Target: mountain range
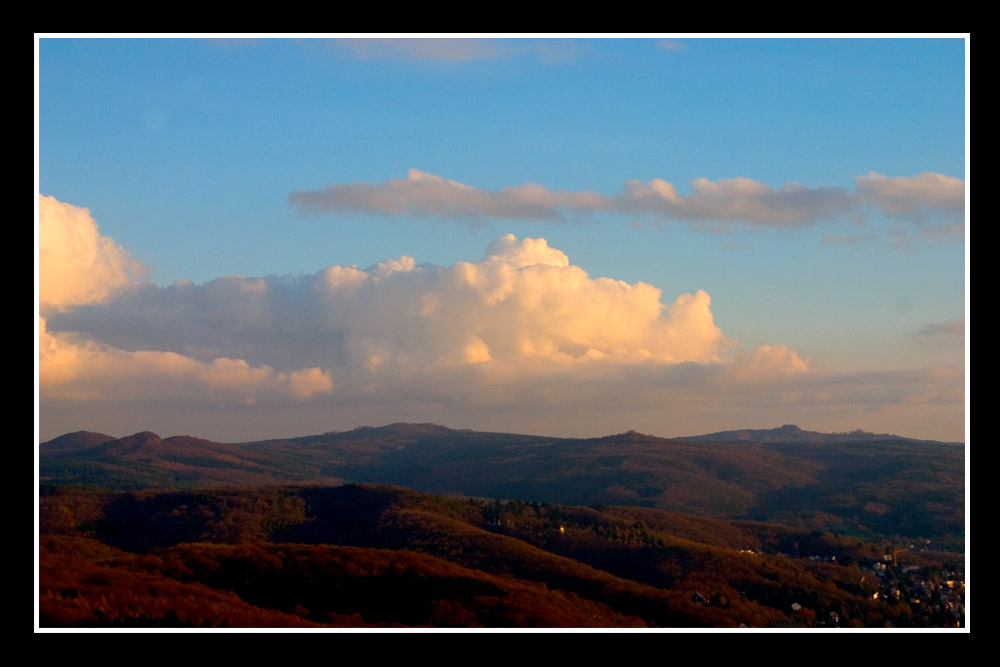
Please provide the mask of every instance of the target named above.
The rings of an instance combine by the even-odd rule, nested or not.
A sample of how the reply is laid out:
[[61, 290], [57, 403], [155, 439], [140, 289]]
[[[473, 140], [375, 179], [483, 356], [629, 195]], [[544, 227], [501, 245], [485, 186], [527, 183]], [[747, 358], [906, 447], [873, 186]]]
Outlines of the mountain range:
[[40, 482], [44, 484], [72, 484], [114, 489], [178, 489], [295, 484], [387, 483], [432, 493], [589, 506], [626, 505], [663, 509], [719, 518], [773, 521], [813, 529], [868, 536], [902, 536], [951, 541], [953, 547], [964, 539], [965, 452], [961, 445], [864, 433], [822, 434], [787, 426], [776, 429], [733, 431], [686, 438], [666, 439], [634, 432], [596, 438], [562, 438], [450, 429], [437, 424], [396, 424], [315, 435], [244, 443], [220, 443], [189, 436], [162, 437], [147, 431], [121, 438], [90, 432], [71, 433], [42, 444], [39, 449]]

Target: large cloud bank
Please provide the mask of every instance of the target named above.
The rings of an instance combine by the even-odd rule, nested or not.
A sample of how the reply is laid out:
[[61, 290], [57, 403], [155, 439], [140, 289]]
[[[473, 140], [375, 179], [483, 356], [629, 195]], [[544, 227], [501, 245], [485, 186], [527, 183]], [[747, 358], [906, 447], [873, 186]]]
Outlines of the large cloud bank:
[[181, 281], [165, 288], [145, 283], [120, 291], [115, 297], [51, 316], [50, 322], [64, 332], [134, 355], [150, 350], [218, 364], [220, 358], [289, 373], [319, 367], [346, 378], [374, 380], [469, 365], [493, 364], [497, 373], [533, 372], [541, 361], [557, 365], [720, 362], [729, 344], [712, 319], [709, 296], [703, 292], [681, 295], [668, 305], [662, 303], [660, 290], [650, 285], [591, 277], [543, 239], [518, 239], [508, 234], [489, 245], [482, 260], [443, 267], [418, 264], [409, 256], [386, 260], [372, 267], [332, 266], [311, 276], [251, 278], [228, 276], [199, 285]]
[[755, 425], [767, 409], [783, 422], [785, 411], [829, 415], [888, 406], [926, 416], [954, 410], [964, 402], [961, 373], [924, 372], [838, 376], [819, 372], [787, 345], [771, 344], [740, 352], [715, 324], [709, 294], [701, 291], [668, 299], [653, 285], [592, 277], [544, 239], [503, 236], [489, 245], [480, 259], [446, 266], [427, 265], [405, 255], [366, 268], [335, 266], [304, 276], [222, 277], [200, 285], [184, 281], [163, 287], [138, 281], [142, 269], [100, 231], [87, 210], [43, 198], [40, 214], [40, 291], [39, 378], [41, 403], [66, 431], [87, 428], [115, 432], [103, 423], [80, 424], [89, 417], [113, 420], [132, 410], [134, 429], [151, 428], [153, 416], [182, 410], [184, 420], [211, 419], [217, 437], [229, 437], [242, 426], [245, 438], [260, 437], [258, 419], [297, 419], [271, 433], [283, 436], [355, 421], [433, 421], [474, 427], [567, 434], [647, 427], [664, 435], [711, 430], [720, 424]]
[[[613, 365], [721, 363], [730, 344], [713, 321], [708, 293], [682, 294], [667, 304], [653, 285], [591, 277], [543, 239], [518, 239], [509, 234], [488, 245], [481, 260], [444, 267], [419, 264], [408, 255], [369, 267], [333, 266], [309, 276], [252, 278], [226, 276], [201, 285], [181, 281], [166, 287], [134, 281], [135, 267], [111, 240], [100, 235], [88, 211], [46, 198], [41, 214], [41, 303], [60, 306], [42, 314], [40, 373], [44, 391], [108, 397], [118, 389], [127, 397], [151, 396], [159, 392], [191, 396], [222, 396], [224, 401], [252, 402], [261, 394], [302, 400], [334, 391], [342, 382], [345, 392], [399, 387], [407, 378], [447, 376], [464, 367], [476, 367], [481, 377], [500, 382], [548, 374], [597, 373]], [[787, 367], [802, 370], [805, 363], [791, 352]]]
[[289, 203], [305, 216], [334, 211], [351, 211], [387, 215], [405, 215], [478, 221], [483, 218], [557, 220], [603, 211], [649, 217], [655, 221], [675, 220], [697, 222], [744, 223], [752, 226], [791, 227], [812, 224], [825, 219], [862, 215], [872, 208], [891, 218], [954, 224], [964, 217], [965, 185], [963, 180], [929, 172], [915, 176], [891, 178], [874, 173], [856, 178], [856, 191], [835, 187], [810, 187], [792, 182], [777, 189], [745, 177], [711, 181], [703, 177], [690, 182], [690, 192], [682, 196], [674, 185], [662, 179], [626, 181], [620, 194], [612, 196], [590, 191], [551, 190], [534, 183], [488, 191], [411, 168], [406, 179], [393, 179], [381, 184], [332, 184], [322, 189], [291, 192]]
[[124, 349], [96, 342], [101, 337], [86, 331], [83, 335], [51, 334], [47, 320], [70, 315], [87, 306], [98, 308], [147, 288], [136, 281], [144, 271], [122, 248], [101, 233], [88, 210], [42, 196], [39, 200], [39, 379], [42, 398], [58, 397], [84, 401], [161, 399], [167, 397], [253, 404], [260, 396], [301, 400], [333, 390], [329, 374], [316, 367], [277, 372], [266, 365], [251, 367], [245, 360], [218, 355], [206, 361], [137, 341]]

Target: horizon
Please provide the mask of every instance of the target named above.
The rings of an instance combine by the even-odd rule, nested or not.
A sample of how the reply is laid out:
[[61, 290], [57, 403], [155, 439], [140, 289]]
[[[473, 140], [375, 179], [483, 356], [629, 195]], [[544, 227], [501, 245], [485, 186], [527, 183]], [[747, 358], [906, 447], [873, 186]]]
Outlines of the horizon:
[[[501, 431], [484, 431], [429, 422], [416, 423], [410, 422], [394, 422], [376, 426], [368, 425], [359, 425], [351, 428], [296, 435], [284, 435], [237, 442], [233, 441], [211, 441], [223, 444], [244, 444], [276, 440], [286, 440], [366, 430], [378, 430], [396, 426], [409, 426], [414, 427], [431, 426], [453, 431], [488, 433], [534, 437], [550, 437], [556, 439], [581, 440], [606, 438], [634, 434], [666, 440], [678, 440], [705, 437], [711, 435], [752, 431], [781, 431], [791, 427], [802, 433], [826, 435], [827, 436], [852, 435], [886, 436], [917, 441], [926, 441], [921, 439], [893, 433], [875, 433], [858, 429], [847, 431], [837, 431], [826, 433], [789, 424], [763, 429], [731, 429], [717, 432], [680, 435], [664, 435], [653, 433], [645, 433], [630, 429], [624, 431], [599, 435], [577, 436], [563, 436], [547, 434]], [[94, 433], [111, 437], [119, 440], [144, 433], [149, 433], [163, 440], [177, 437], [203, 439], [202, 436], [189, 433], [164, 435], [148, 430], [134, 432], [119, 436], [97, 431], [79, 430], [64, 433], [40, 442], [45, 444], [63, 437], [80, 433]], [[947, 441], [925, 440], [942, 444], [966, 445], [963, 441]]]
[[434, 423], [475, 430], [574, 438], [621, 432], [704, 434], [796, 424], [825, 433], [860, 431], [945, 442], [968, 443], [968, 36], [910, 39], [703, 39], [687, 37], [616, 39], [130, 39], [36, 37], [36, 443], [81, 430], [103, 433], [186, 432], [222, 443], [353, 429], [357, 424]]

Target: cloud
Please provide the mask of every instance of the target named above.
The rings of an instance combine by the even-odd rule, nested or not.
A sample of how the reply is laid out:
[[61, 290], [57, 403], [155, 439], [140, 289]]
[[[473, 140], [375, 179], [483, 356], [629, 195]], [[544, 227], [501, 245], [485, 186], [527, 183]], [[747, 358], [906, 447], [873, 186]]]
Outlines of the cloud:
[[[404, 399], [432, 392], [453, 393], [450, 381], [472, 371], [478, 383], [509, 386], [577, 373], [595, 376], [601, 368], [642, 363], [714, 362], [721, 360], [729, 344], [713, 321], [708, 294], [681, 295], [668, 305], [652, 285], [591, 277], [543, 239], [520, 239], [508, 234], [489, 244], [482, 259], [443, 267], [417, 264], [411, 256], [389, 259], [370, 267], [333, 266], [309, 276], [250, 278], [226, 276], [198, 285], [181, 280], [164, 288], [136, 280], [142, 269], [114, 241], [101, 235], [88, 211], [47, 197], [40, 199], [40, 300], [46, 312], [39, 319], [39, 381], [42, 400], [94, 403], [221, 406], [291, 404], [339, 394]], [[494, 207], [523, 206], [532, 196], [529, 187], [495, 198]], [[462, 185], [415, 173], [412, 181], [461, 194]]]
[[577, 40], [557, 39], [530, 39], [438, 38], [409, 38], [343, 38], [331, 40], [332, 44], [351, 53], [354, 57], [365, 60], [400, 60], [424, 62], [458, 63], [524, 56], [531, 56], [544, 64], [560, 64], [572, 62], [588, 47]]
[[759, 345], [752, 354], [741, 358], [738, 365], [742, 373], [757, 377], [774, 373], [782, 374], [791, 373], [803, 373], [809, 370], [808, 361], [802, 359], [796, 352], [786, 345]]
[[927, 342], [934, 341], [964, 343], [965, 337], [965, 317], [960, 317], [949, 321], [941, 323], [931, 323], [927, 324], [917, 332], [917, 336]]
[[889, 216], [923, 220], [932, 215], [940, 214], [956, 217], [964, 216], [965, 204], [965, 182], [960, 179], [926, 171], [913, 177], [887, 177], [871, 171], [867, 176], [856, 176], [857, 196], [859, 201], [878, 207], [883, 213]]
[[133, 402], [170, 400], [183, 403], [195, 402], [212, 406], [231, 404], [253, 405], [260, 401], [308, 400], [319, 394], [328, 394], [334, 389], [330, 374], [317, 368], [305, 369], [288, 373], [278, 373], [267, 366], [252, 367], [245, 360], [220, 357], [204, 362], [173, 352], [154, 350], [127, 351], [89, 341], [81, 342], [47, 333], [45, 320], [40, 318], [39, 382], [44, 399], [70, 399], [87, 402], [98, 401]]
[[89, 210], [60, 202], [53, 197], [39, 196], [39, 262], [40, 266], [39, 287], [40, 308], [44, 311], [66, 308], [75, 305], [100, 301], [133, 284], [145, 271], [139, 263], [130, 259], [126, 252], [109, 238], [100, 234]]
[[[508, 234], [489, 244], [480, 260], [445, 266], [420, 265], [410, 256], [388, 259], [370, 267], [332, 266], [311, 275], [252, 278], [225, 276], [200, 285], [183, 281], [164, 287], [134, 283], [40, 319], [40, 383], [46, 399], [188, 402], [203, 401], [211, 405], [313, 400], [323, 396], [378, 396], [385, 400], [408, 400], [438, 394], [449, 401], [462, 401], [461, 381], [495, 389], [576, 377], [596, 381], [634, 367], [724, 363], [731, 343], [714, 323], [709, 294], [700, 291], [663, 302], [661, 291], [651, 285], [591, 277], [543, 239], [520, 239]], [[43, 276], [54, 268], [43, 261]]]
[[[109, 238], [100, 234], [89, 210], [57, 201], [54, 197], [39, 196], [39, 393], [45, 398], [70, 398], [76, 400], [123, 400], [160, 399], [168, 395], [180, 399], [251, 404], [264, 397], [304, 400], [333, 390], [330, 375], [316, 367], [277, 372], [265, 365], [253, 367], [243, 359], [215, 356], [203, 361], [161, 347], [150, 349], [145, 340], [132, 341], [132, 350], [96, 342], [90, 336], [49, 331], [50, 318], [71, 317], [79, 307], [113, 303], [116, 297], [128, 302], [136, 298], [133, 292], [147, 294], [151, 286], [137, 283], [145, 269]], [[158, 320], [166, 329], [170, 327], [170, 313], [160, 313]], [[254, 290], [252, 281], [240, 288]]]
[[[51, 313], [39, 320], [39, 380], [43, 429], [118, 431], [98, 420], [126, 420], [136, 428], [193, 430], [196, 424], [215, 425], [200, 434], [218, 438], [279, 436], [365, 423], [436, 421], [455, 426], [584, 435], [633, 428], [667, 435], [790, 422], [785, 412], [837, 415], [852, 427], [880, 429], [876, 416], [892, 409], [908, 418], [952, 423], [965, 401], [961, 371], [839, 375], [818, 369], [789, 346], [777, 343], [734, 354], [733, 344], [716, 325], [710, 296], [702, 290], [667, 298], [654, 285], [591, 276], [543, 238], [518, 238], [508, 233], [488, 245], [480, 259], [435, 267], [404, 255], [368, 267], [332, 266], [309, 275], [252, 277], [226, 276], [201, 284], [182, 281], [166, 286], [137, 284], [129, 271], [111, 270], [125, 254], [107, 238], [94, 263], [99, 281], [80, 275], [87, 290], [50, 292]], [[64, 237], [98, 239], [90, 215], [74, 215]], [[48, 259], [39, 264], [44, 283], [58, 285], [53, 276], [63, 270]], [[85, 210], [60, 206], [43, 208], [42, 230], [61, 212]], [[42, 239], [64, 238], [43, 232]]]
[[507, 234], [488, 245], [484, 257], [484, 262], [496, 262], [514, 265], [519, 268], [539, 264], [561, 267], [566, 267], [570, 265], [568, 257], [562, 251], [549, 247], [547, 241], [542, 238], [537, 239], [527, 238], [519, 241], [513, 234]]
[[284, 372], [313, 366], [355, 377], [403, 374], [467, 363], [521, 364], [546, 359], [562, 363], [698, 362], [719, 361], [730, 344], [715, 325], [706, 292], [678, 296], [671, 304], [662, 303], [660, 290], [650, 285], [591, 277], [543, 239], [518, 239], [509, 233], [490, 244], [481, 260], [444, 267], [418, 264], [409, 256], [386, 260], [366, 269], [335, 265], [310, 276], [251, 278], [228, 276], [200, 285], [184, 282], [165, 287], [146, 285], [101, 304], [93, 304], [51, 317], [50, 327], [123, 350], [157, 349], [206, 360], [216, 357], [236, 358]]
[[961, 242], [965, 240], [965, 223], [964, 219], [958, 219], [953, 222], [931, 226], [924, 226], [917, 230], [916, 236], [921, 239], [928, 242]]
[[932, 220], [943, 214], [960, 215], [964, 209], [964, 182], [957, 179], [927, 172], [912, 178], [888, 178], [874, 174], [857, 177], [857, 191], [852, 193], [842, 187], [808, 187], [795, 181], [776, 189], [749, 178], [740, 177], [713, 181], [701, 177], [690, 182], [690, 193], [682, 196], [674, 185], [661, 179], [627, 181], [618, 195], [610, 196], [591, 191], [551, 190], [534, 183], [488, 191], [411, 168], [406, 179], [393, 179], [381, 184], [332, 184], [321, 190], [295, 191], [289, 197], [289, 204], [303, 216], [342, 211], [463, 220], [475, 223], [488, 219], [563, 221], [600, 212], [647, 216], [655, 222], [670, 221], [736, 223], [762, 227], [793, 227], [861, 215], [872, 207], [891, 218], [907, 220]]
[[790, 183], [777, 190], [748, 178], [721, 179], [713, 182], [703, 177], [691, 182], [691, 193], [686, 196], [679, 195], [673, 185], [661, 179], [653, 179], [647, 184], [635, 180], [627, 181], [623, 194], [618, 197], [618, 208], [624, 212], [635, 214], [651, 214], [660, 218], [693, 221], [743, 222], [755, 226], [800, 226], [849, 212], [851, 206], [850, 197], [844, 189], [823, 187], [811, 189], [797, 183]]
[[830, 234], [824, 235], [820, 242], [821, 245], [858, 245], [876, 240], [877, 236], [871, 232], [856, 234], [847, 236]]
[[612, 202], [610, 198], [591, 192], [553, 191], [531, 183], [490, 192], [410, 168], [406, 179], [392, 179], [381, 185], [363, 184], [335, 184], [318, 191], [296, 191], [289, 196], [289, 203], [304, 215], [341, 210], [388, 215], [412, 215], [420, 217], [451, 218], [476, 222], [483, 217], [498, 219], [520, 219], [563, 220], [567, 211], [587, 212], [609, 208]]
[[335, 40], [337, 44], [348, 50], [357, 57], [363, 59], [406, 59], [451, 62], [461, 62], [499, 57], [501, 50], [497, 44], [491, 40], [460, 38], [388, 38], [380, 39], [362, 38], [352, 39], [346, 38]]
[[658, 40], [657, 45], [664, 50], [675, 52], [681, 52], [686, 50], [687, 46], [685, 43], [675, 39], [666, 39]]

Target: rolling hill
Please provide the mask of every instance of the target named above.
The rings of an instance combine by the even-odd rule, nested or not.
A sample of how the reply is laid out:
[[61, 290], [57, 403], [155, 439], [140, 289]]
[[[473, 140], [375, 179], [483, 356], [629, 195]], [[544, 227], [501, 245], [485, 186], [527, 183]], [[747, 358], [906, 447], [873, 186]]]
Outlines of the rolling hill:
[[55, 488], [41, 498], [40, 615], [42, 627], [739, 627], [951, 627], [964, 621], [960, 556], [898, 549], [899, 544], [872, 542], [770, 524], [725, 521], [638, 507], [589, 508], [541, 503], [438, 496], [385, 485], [362, 484], [333, 487], [252, 487], [180, 492], [113, 492], [69, 487]]
[[431, 424], [399, 424], [294, 438], [234, 444], [218, 443], [189, 436], [160, 437], [147, 431], [118, 439], [86, 432], [71, 433], [39, 446], [40, 481], [44, 484], [81, 485], [120, 490], [148, 488], [171, 490], [218, 487], [373, 482], [394, 484], [432, 493], [578, 505], [630, 505], [722, 518], [778, 522], [799, 527], [869, 537], [897, 536], [932, 540], [954, 550], [964, 543], [965, 457], [960, 445], [869, 434], [818, 434], [787, 426], [767, 431], [740, 431], [671, 440], [633, 432], [598, 438], [575, 439], [457, 430]]

